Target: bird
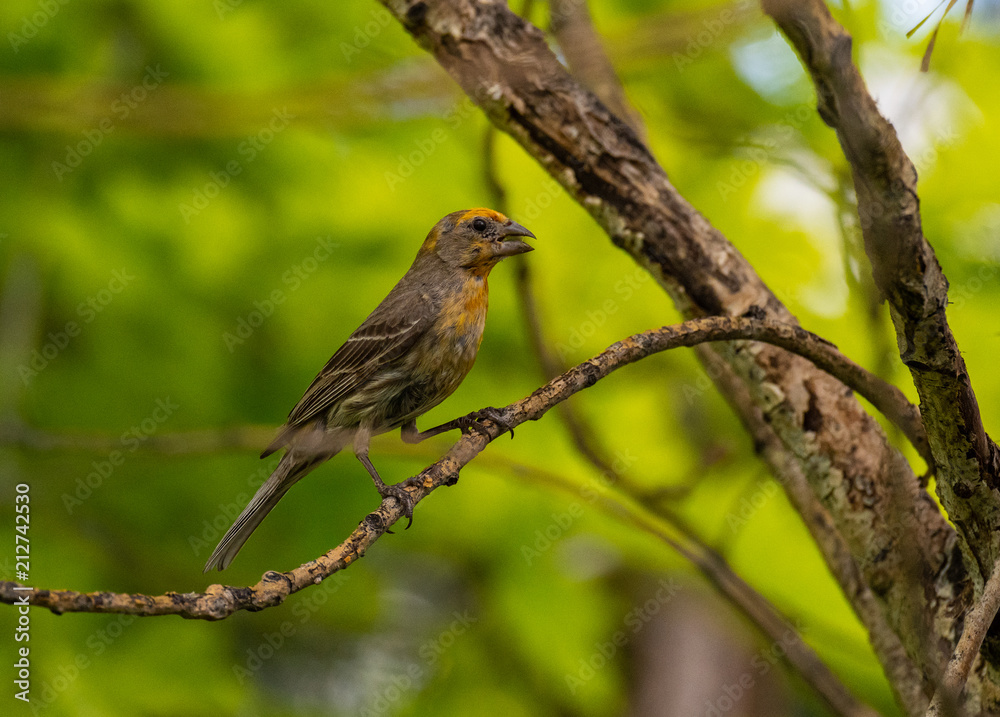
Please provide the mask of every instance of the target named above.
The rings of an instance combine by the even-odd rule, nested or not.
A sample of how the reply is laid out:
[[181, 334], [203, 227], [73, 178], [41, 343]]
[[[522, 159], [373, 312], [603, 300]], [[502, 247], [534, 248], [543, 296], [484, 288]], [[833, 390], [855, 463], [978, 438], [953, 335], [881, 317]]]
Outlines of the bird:
[[500, 260], [534, 250], [524, 238], [536, 238], [532, 232], [500, 213], [484, 207], [447, 213], [429, 232], [408, 271], [370, 315], [337, 350], [309, 386], [260, 458], [286, 450], [279, 463], [220, 541], [203, 570], [225, 569], [268, 513], [297, 481], [348, 446], [368, 471], [381, 497], [395, 497], [412, 523], [413, 502], [408, 492], [398, 485], [386, 485], [368, 457], [371, 437], [400, 428], [402, 441], [412, 444], [450, 430], [482, 430], [479, 421], [489, 418], [506, 428], [495, 409], [484, 409], [424, 431], [418, 431], [415, 420], [453, 394], [471, 369], [481, 345], [488, 305], [488, 275]]

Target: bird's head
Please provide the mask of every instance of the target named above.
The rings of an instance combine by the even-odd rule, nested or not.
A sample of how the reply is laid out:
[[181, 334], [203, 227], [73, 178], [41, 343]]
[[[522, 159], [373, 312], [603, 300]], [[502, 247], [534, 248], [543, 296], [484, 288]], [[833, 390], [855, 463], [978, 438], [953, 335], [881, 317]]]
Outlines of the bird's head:
[[535, 237], [529, 230], [498, 212], [484, 207], [454, 212], [441, 219], [430, 232], [421, 249], [421, 254], [435, 254], [451, 266], [487, 274], [502, 258], [528, 252], [534, 249], [520, 237]]

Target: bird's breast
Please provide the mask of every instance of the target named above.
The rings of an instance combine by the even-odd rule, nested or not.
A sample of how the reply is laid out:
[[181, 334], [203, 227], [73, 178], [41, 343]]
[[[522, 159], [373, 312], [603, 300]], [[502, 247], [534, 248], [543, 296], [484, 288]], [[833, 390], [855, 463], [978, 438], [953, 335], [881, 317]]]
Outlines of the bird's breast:
[[476, 275], [464, 279], [458, 291], [454, 292], [443, 301], [439, 320], [436, 324], [435, 334], [441, 348], [442, 368], [447, 369], [451, 363], [465, 375], [474, 361], [482, 340], [488, 306], [488, 289], [486, 277]]

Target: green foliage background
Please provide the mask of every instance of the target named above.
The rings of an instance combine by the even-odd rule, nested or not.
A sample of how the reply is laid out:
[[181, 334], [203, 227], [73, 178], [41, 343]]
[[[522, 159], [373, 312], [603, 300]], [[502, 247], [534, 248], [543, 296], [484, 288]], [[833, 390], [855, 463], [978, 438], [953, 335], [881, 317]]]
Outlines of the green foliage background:
[[[34, 450], [0, 445], [0, 525], [12, 525], [14, 485], [31, 485], [31, 586], [153, 594], [202, 590], [215, 579], [200, 570], [232, 508], [241, 509], [262, 469], [253, 449], [169, 456], [146, 450], [145, 435], [279, 423], [323, 363], [404, 272], [428, 229], [448, 211], [491, 203], [482, 151], [486, 121], [376, 3], [98, 0], [7, 0], [0, 7], [6, 42], [0, 44], [0, 408], [4, 422], [50, 432], [110, 436], [125, 459], [92, 489], [81, 487], [110, 450]], [[640, 643], [626, 619], [669, 576], [700, 602], [711, 589], [665, 545], [597, 509], [583, 488], [606, 490], [604, 481], [577, 455], [554, 413], [498, 442], [451, 487], [420, 504], [412, 530], [385, 537], [340, 579], [292, 597], [282, 607], [217, 622], [30, 613], [34, 706], [51, 715], [298, 714], [408, 714], [609, 715], [626, 711], [640, 651], [628, 647], [578, 685], [568, 681], [620, 629]], [[815, 115], [813, 93], [790, 49], [751, 3], [628, 1], [591, 3], [596, 23], [649, 130], [650, 145], [678, 188], [734, 242], [806, 326], [913, 393], [882, 306], [870, 311], [867, 263], [837, 221], [850, 180], [834, 136]], [[755, 586], [799, 624], [806, 638], [858, 696], [893, 714], [892, 699], [867, 639], [797, 519], [689, 351], [677, 351], [631, 366], [573, 400], [637, 485], [681, 489], [674, 505]], [[946, 21], [929, 75], [917, 74], [923, 43], [903, 36], [923, 15], [868, 1], [836, 10], [856, 38], [854, 54], [919, 167], [924, 227], [952, 284], [951, 321], [965, 354], [988, 428], [997, 426], [1000, 374], [994, 371], [1000, 214], [994, 164], [1000, 153], [996, 4], [986, 3], [963, 37]], [[668, 299], [516, 145], [502, 136], [497, 160], [511, 215], [538, 235], [530, 262], [548, 338], [567, 364], [584, 360], [626, 335], [679, 319]], [[377, 502], [365, 470], [347, 454], [326, 465], [285, 497], [222, 578], [231, 585], [253, 584], [265, 570], [288, 570], [334, 546]], [[420, 422], [426, 427], [486, 405], [502, 405], [529, 394], [541, 381], [522, 323], [511, 261], [493, 272], [491, 317], [477, 366], [457, 393]], [[448, 437], [407, 452], [394, 434], [375, 441], [373, 460], [390, 482], [412, 475], [446, 450]], [[0, 610], [1, 701], [28, 713], [12, 696], [14, 610]], [[737, 620], [718, 618], [747, 659], [770, 648]], [[792, 677], [785, 701], [796, 714], [826, 714], [813, 694]], [[500, 459], [557, 473], [576, 488], [557, 491]], [[201, 210], [196, 207], [233, 162], [239, 167]], [[270, 314], [247, 336], [238, 333], [255, 310]], [[157, 422], [157, 401], [177, 407]], [[544, 25], [546, 8], [538, 2], [531, 19]], [[290, 121], [268, 134], [275, 112]], [[31, 360], [52, 343], [54, 357]], [[1, 577], [15, 577], [9, 556]]]

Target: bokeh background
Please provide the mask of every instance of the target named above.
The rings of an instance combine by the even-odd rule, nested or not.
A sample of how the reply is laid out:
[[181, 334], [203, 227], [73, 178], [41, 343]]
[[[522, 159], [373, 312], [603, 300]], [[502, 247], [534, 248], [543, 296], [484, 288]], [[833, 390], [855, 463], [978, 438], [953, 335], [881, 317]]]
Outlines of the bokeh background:
[[[505, 210], [537, 235], [530, 282], [550, 351], [568, 366], [621, 338], [680, 318], [662, 291], [510, 139], [494, 136], [488, 164], [486, 121], [376, 2], [220, 0], [5, 0], [0, 9], [0, 506], [11, 547], [15, 484], [30, 485], [31, 586], [124, 592], [200, 591], [217, 579], [200, 571], [218, 537], [275, 463], [256, 455], [327, 358], [404, 273], [429, 227], [450, 210], [498, 203], [490, 170], [506, 192]], [[618, 500], [619, 490], [577, 453], [556, 413], [490, 446], [455, 485], [420, 503], [412, 529], [387, 536], [349, 571], [260, 614], [240, 613], [220, 623], [31, 611], [32, 706], [13, 700], [14, 610], [0, 609], [1, 702], [18, 714], [83, 715], [713, 715], [828, 715], [817, 695], [781, 665], [782, 644], [762, 640], [682, 558], [594, 496]], [[785, 41], [752, 2], [596, 0], [589, 7], [628, 95], [649, 129], [649, 145], [682, 193], [733, 241], [806, 326], [913, 395], [885, 311], [874, 298], [852, 211], [849, 173], [834, 137], [814, 113], [814, 93]], [[864, 633], [793, 512], [691, 353], [681, 349], [630, 366], [571, 400], [634, 491], [680, 516], [786, 615], [854, 693], [888, 715], [896, 712]], [[851, 1], [832, 8], [855, 36], [855, 56], [919, 171], [924, 227], [952, 284], [950, 314], [989, 428], [998, 426], [997, 313], [1000, 242], [998, 6], [982, 0], [960, 36], [961, 2], [943, 24], [928, 74], [917, 70], [938, 13], [909, 40], [906, 35], [937, 3]], [[282, 500], [221, 580], [253, 585], [265, 570], [288, 570], [338, 544], [378, 501], [365, 469], [347, 454], [319, 469]], [[424, 428], [487, 405], [503, 405], [531, 393], [543, 379], [523, 321], [519, 267], [511, 260], [494, 270], [487, 332], [476, 367], [457, 393], [420, 422]], [[406, 449], [394, 434], [375, 441], [372, 458], [389, 482], [413, 475], [445, 452], [451, 436]], [[546, 28], [548, 5], [536, 1], [526, 12]], [[0, 560], [3, 579], [14, 579], [13, 550]]]

